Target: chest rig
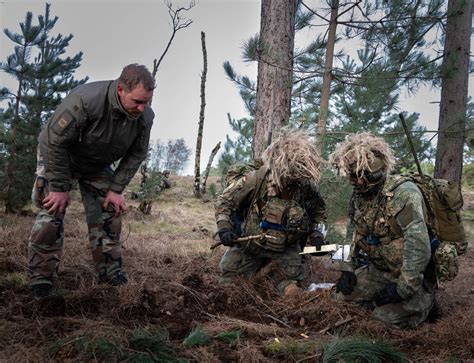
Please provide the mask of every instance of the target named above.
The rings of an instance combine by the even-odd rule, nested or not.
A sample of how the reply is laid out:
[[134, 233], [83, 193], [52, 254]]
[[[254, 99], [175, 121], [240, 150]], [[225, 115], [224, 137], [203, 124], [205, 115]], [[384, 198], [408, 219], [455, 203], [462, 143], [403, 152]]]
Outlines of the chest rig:
[[362, 250], [367, 251], [381, 244], [387, 244], [394, 240], [398, 239], [402, 237], [402, 232], [395, 219], [396, 211], [392, 204], [394, 193], [392, 192], [394, 181], [390, 176], [376, 195], [364, 196], [353, 196], [353, 200], [354, 212], [353, 221], [356, 231], [359, 236], [359, 241], [357, 241]]
[[266, 236], [261, 238], [258, 245], [261, 248], [276, 252], [283, 252], [287, 246], [295, 245], [307, 237], [309, 231], [310, 219], [302, 206], [305, 203], [301, 201], [302, 196], [298, 193], [291, 192], [287, 193], [280, 193], [269, 174], [269, 176], [252, 204], [246, 226], [246, 235], [253, 234], [262, 234]]

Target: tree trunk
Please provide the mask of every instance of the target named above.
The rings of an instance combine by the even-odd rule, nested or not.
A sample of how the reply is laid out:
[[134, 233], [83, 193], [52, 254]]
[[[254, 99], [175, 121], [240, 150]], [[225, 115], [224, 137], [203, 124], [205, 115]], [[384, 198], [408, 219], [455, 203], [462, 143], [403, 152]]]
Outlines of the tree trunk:
[[317, 146], [321, 154], [323, 150], [325, 137], [329, 104], [329, 100], [332, 78], [332, 71], [337, 23], [339, 0], [333, 0], [331, 4], [331, 13], [328, 34], [328, 38], [323, 79], [320, 102], [319, 118], [317, 128], [317, 138], [316, 140]]
[[206, 186], [207, 180], [213, 160], [215, 156], [220, 148], [221, 144], [221, 142], [218, 142], [218, 143], [211, 152], [207, 166], [203, 175], [203, 177], [201, 185], [201, 193], [204, 194], [206, 193]]
[[448, 0], [448, 15], [444, 51], [442, 84], [438, 133], [438, 141], [434, 176], [461, 183], [463, 160], [463, 149], [465, 137], [469, 63], [471, 26], [472, 22], [472, 2], [463, 0]]
[[206, 102], [205, 101], [205, 87], [207, 71], [207, 54], [205, 40], [205, 33], [201, 31], [201, 38], [203, 57], [203, 71], [201, 77], [201, 94], [200, 92], [201, 102], [199, 120], [197, 140], [196, 146], [195, 165], [194, 193], [195, 197], [200, 197], [200, 160], [203, 134], [204, 116]]
[[262, 0], [261, 11], [261, 23], [258, 52], [259, 56], [257, 85], [256, 108], [253, 150], [253, 158], [259, 158], [274, 134], [289, 121], [291, 105], [293, 54], [294, 45], [296, 0]]

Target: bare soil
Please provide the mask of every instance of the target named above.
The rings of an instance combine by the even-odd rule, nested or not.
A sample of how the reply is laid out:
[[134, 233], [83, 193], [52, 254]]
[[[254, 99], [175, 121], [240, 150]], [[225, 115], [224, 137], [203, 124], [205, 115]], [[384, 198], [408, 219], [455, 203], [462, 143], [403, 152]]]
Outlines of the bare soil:
[[[231, 286], [218, 285], [218, 262], [224, 251], [221, 246], [212, 252], [209, 248], [215, 241], [212, 196], [197, 200], [192, 195], [192, 178], [174, 177], [174, 188], [165, 191], [154, 204], [151, 215], [145, 216], [136, 210], [136, 202], [130, 201], [132, 208], [125, 218], [123, 232], [125, 269], [130, 281], [123, 287], [104, 286], [96, 283], [87, 241], [87, 236], [82, 207], [77, 197], [69, 209], [65, 223], [65, 246], [55, 296], [44, 299], [32, 299], [25, 275], [28, 237], [35, 215], [13, 216], [1, 214], [0, 249], [0, 362], [162, 361], [151, 351], [144, 349], [148, 361], [133, 355], [137, 348], [131, 347], [130, 336], [138, 329], [151, 332], [161, 327], [168, 331], [167, 345], [180, 357], [195, 362], [239, 362], [320, 361], [322, 345], [336, 337], [363, 336], [376, 341], [388, 342], [404, 353], [414, 362], [472, 361], [474, 357], [474, 262], [472, 219], [466, 219], [471, 249], [460, 258], [460, 271], [455, 281], [440, 284], [438, 296], [443, 312], [442, 317], [433, 323], [425, 323], [415, 330], [404, 331], [388, 328], [370, 318], [370, 312], [365, 309], [331, 300], [330, 290], [305, 291], [287, 298], [280, 297], [267, 277], [268, 269], [251, 279], [243, 279]], [[334, 282], [340, 274], [326, 257], [311, 257], [306, 262], [307, 276], [304, 287], [313, 282]], [[183, 339], [196, 329], [201, 329], [211, 336], [211, 342], [205, 345], [190, 347], [183, 345]], [[311, 349], [276, 353], [266, 348], [275, 341], [297, 344], [314, 343]], [[236, 341], [228, 344], [216, 337], [224, 331], [240, 331], [243, 335]], [[474, 192], [466, 192], [466, 215], [474, 210]], [[106, 350], [97, 342], [109, 342]], [[79, 345], [85, 339], [91, 344]], [[211, 179], [207, 185], [218, 182]]]

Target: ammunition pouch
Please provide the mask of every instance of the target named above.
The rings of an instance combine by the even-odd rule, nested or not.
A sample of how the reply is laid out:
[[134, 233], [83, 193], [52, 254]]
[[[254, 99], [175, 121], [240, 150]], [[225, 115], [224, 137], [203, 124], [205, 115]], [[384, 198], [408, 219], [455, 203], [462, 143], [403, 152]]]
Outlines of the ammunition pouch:
[[277, 197], [271, 197], [262, 209], [262, 220], [260, 225], [265, 234], [275, 238], [265, 238], [262, 244], [265, 249], [276, 252], [283, 252], [287, 246], [294, 245], [307, 237], [310, 222], [304, 210], [294, 200], [284, 200]]
[[457, 276], [459, 267], [458, 255], [456, 245], [449, 243], [441, 242], [441, 243], [434, 253], [434, 256], [436, 268], [436, 272], [437, 276], [440, 281], [451, 281]]

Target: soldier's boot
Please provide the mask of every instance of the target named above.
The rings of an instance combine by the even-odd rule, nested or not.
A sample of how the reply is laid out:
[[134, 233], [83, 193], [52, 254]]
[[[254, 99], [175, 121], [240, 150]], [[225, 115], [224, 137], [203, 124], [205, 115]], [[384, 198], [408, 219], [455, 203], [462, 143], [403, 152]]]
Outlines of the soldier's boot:
[[435, 298], [434, 303], [428, 315], [427, 320], [430, 323], [436, 323], [438, 319], [442, 317], [442, 310], [440, 305], [437, 301]]
[[32, 296], [36, 298], [42, 298], [50, 296], [53, 294], [53, 287], [51, 284], [45, 283], [41, 283], [32, 286]]
[[285, 287], [283, 292], [283, 296], [285, 297], [289, 296], [293, 296], [301, 292], [301, 289], [295, 283], [291, 283]]
[[101, 276], [99, 279], [99, 283], [105, 283], [114, 286], [119, 286], [124, 285], [128, 283], [128, 280], [126, 276], [123, 272], [117, 272], [113, 277], [109, 278], [106, 276]]

